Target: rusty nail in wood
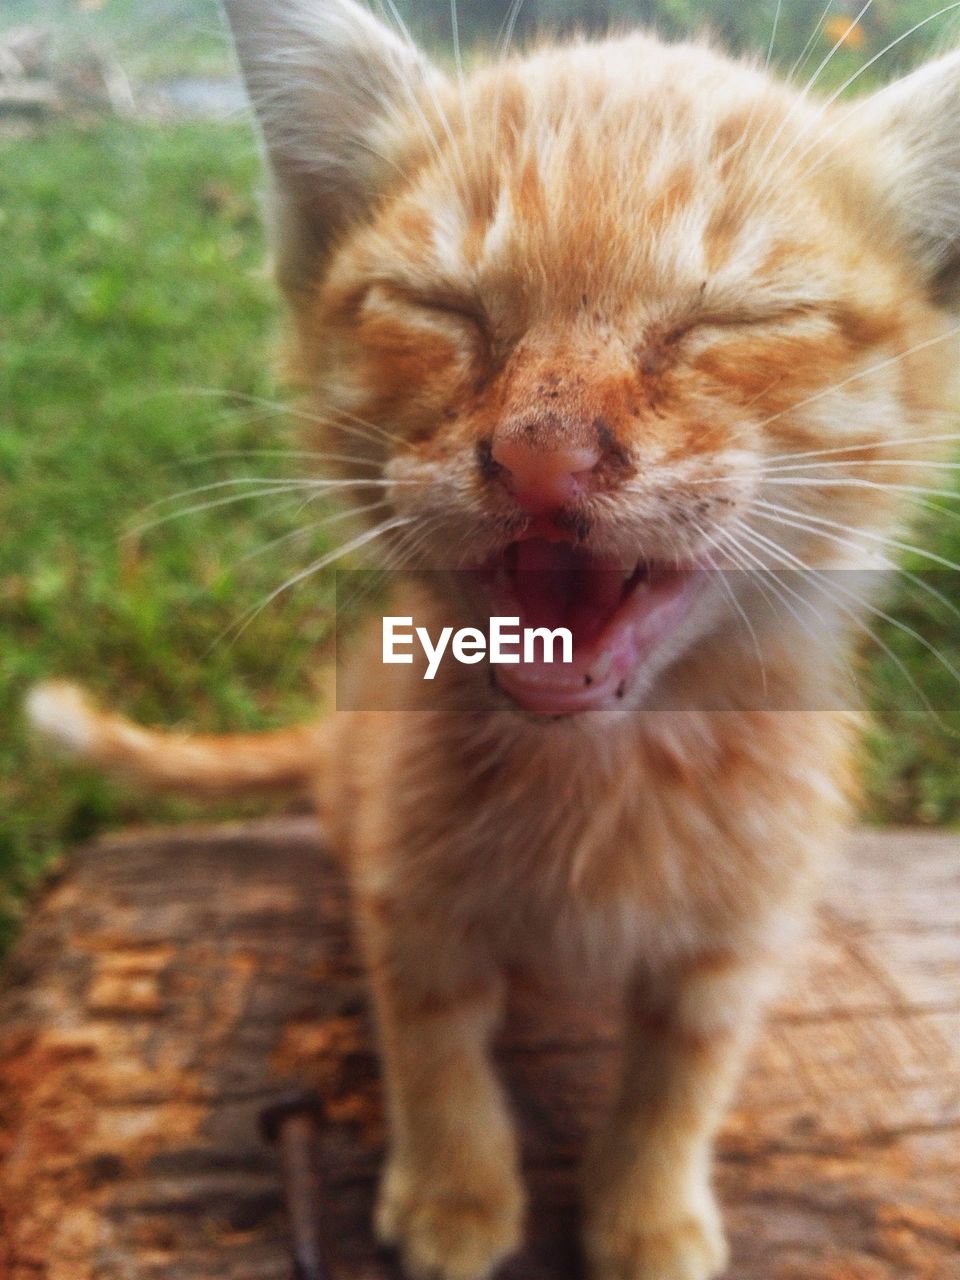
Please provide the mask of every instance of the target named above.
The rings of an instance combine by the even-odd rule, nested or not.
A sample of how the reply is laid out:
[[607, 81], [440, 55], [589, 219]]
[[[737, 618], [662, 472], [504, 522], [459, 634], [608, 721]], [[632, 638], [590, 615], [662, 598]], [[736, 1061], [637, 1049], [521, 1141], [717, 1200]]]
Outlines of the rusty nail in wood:
[[314, 1091], [297, 1091], [281, 1097], [260, 1111], [259, 1126], [262, 1138], [276, 1147], [279, 1156], [291, 1233], [295, 1280], [332, 1280], [322, 1241], [319, 1217], [321, 1189], [315, 1163], [315, 1140], [323, 1103]]

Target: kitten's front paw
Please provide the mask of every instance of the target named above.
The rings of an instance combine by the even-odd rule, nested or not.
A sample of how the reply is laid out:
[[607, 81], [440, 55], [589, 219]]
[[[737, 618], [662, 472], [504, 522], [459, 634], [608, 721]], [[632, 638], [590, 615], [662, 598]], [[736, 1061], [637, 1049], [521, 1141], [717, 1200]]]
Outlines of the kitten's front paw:
[[691, 1214], [666, 1225], [646, 1228], [641, 1221], [626, 1227], [622, 1225], [597, 1226], [587, 1232], [586, 1244], [591, 1280], [712, 1280], [725, 1270], [728, 1262], [728, 1252], [719, 1221], [710, 1215], [702, 1217]]
[[512, 1173], [505, 1171], [474, 1186], [449, 1184], [412, 1174], [398, 1165], [390, 1165], [385, 1173], [377, 1206], [375, 1224], [378, 1237], [383, 1243], [399, 1248], [407, 1274], [414, 1280], [486, 1280], [503, 1260], [520, 1246], [523, 1212], [522, 1192]]

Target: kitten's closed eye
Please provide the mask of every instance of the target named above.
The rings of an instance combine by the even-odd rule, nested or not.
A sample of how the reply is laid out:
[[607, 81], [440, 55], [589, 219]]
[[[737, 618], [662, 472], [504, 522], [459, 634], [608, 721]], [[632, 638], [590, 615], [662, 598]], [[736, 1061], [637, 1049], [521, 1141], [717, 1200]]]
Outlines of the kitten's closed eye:
[[435, 382], [441, 365], [459, 368], [462, 379], [477, 378], [481, 367], [490, 368], [497, 364], [502, 345], [480, 300], [464, 291], [456, 291], [441, 283], [434, 287], [427, 282], [413, 287], [407, 282], [379, 280], [366, 288], [360, 313], [373, 322], [367, 336], [375, 350], [382, 352], [388, 347], [404, 350], [407, 357], [413, 356], [416, 367], [409, 366], [405, 382]]
[[799, 320], [823, 318], [827, 315], [821, 302], [801, 302], [788, 305], [740, 305], [733, 308], [708, 312], [697, 318], [696, 325], [719, 328], [746, 328], [787, 323]]
[[405, 283], [380, 280], [370, 286], [365, 299], [366, 303], [382, 309], [386, 307], [415, 316], [418, 312], [454, 320], [486, 332], [489, 327], [489, 319], [480, 300], [465, 293], [456, 292], [438, 284], [437, 288], [425, 287], [412, 288]]
[[438, 291], [408, 295], [407, 300], [412, 306], [431, 312], [439, 313], [474, 325], [485, 330], [489, 325], [489, 319], [482, 305], [478, 300], [459, 295]]

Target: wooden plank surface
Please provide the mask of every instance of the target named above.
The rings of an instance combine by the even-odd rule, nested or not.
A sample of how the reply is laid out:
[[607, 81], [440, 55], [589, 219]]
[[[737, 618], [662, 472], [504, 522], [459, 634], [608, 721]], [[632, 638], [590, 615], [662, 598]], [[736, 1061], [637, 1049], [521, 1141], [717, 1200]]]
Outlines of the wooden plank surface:
[[[268, 1280], [291, 1275], [275, 1154], [257, 1136], [257, 1111], [292, 1083], [316, 1086], [325, 1106], [319, 1153], [338, 1280], [388, 1280], [398, 1273], [372, 1243], [367, 1221], [384, 1132], [364, 987], [349, 939], [343, 885], [308, 818], [122, 836], [82, 849], [39, 904], [0, 984], [0, 1275], [5, 1280]], [[790, 990], [768, 1023], [721, 1141], [717, 1180], [731, 1230], [735, 1280], [960, 1280], [960, 837], [931, 834], [863, 832], [835, 876], [817, 933], [792, 968]], [[575, 1243], [576, 1158], [612, 1079], [617, 1050], [612, 1024], [519, 992], [499, 1053], [521, 1125], [532, 1204], [529, 1252], [503, 1272], [511, 1280], [555, 1280], [579, 1275]]]

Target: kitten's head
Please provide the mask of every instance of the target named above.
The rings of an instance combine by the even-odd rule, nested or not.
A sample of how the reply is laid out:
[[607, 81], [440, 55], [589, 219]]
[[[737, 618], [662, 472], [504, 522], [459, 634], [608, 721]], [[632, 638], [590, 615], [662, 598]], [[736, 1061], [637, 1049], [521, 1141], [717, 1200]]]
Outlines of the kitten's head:
[[383, 539], [396, 566], [465, 570], [459, 597], [467, 614], [519, 614], [528, 624], [571, 627], [576, 657], [571, 667], [503, 667], [502, 689], [526, 710], [553, 715], [634, 703], [679, 656], [709, 639], [748, 644], [737, 591], [706, 570], [863, 566], [892, 519], [894, 486], [915, 483], [945, 410], [952, 286], [960, 256], [960, 57], [952, 56], [853, 106], [819, 101], [700, 46], [666, 46], [644, 35], [542, 51], [460, 76], [442, 74], [393, 31], [348, 0], [227, 0], [241, 61], [260, 118], [273, 177], [278, 274], [296, 315], [299, 366], [352, 477], [371, 481], [368, 502], [393, 520]]

